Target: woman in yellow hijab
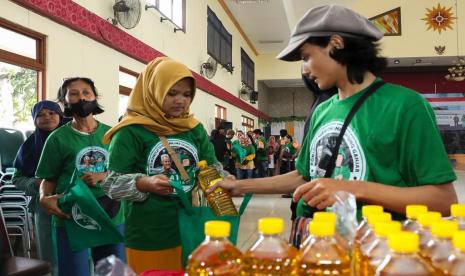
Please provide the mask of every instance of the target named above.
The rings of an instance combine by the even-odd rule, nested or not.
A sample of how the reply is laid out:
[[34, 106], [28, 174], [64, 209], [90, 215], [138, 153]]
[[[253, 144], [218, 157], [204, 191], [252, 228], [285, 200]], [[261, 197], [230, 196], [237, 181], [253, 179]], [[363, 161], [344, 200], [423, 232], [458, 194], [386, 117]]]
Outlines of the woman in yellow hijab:
[[[128, 264], [137, 274], [149, 269], [181, 269], [181, 252], [176, 203], [176, 195], [170, 185], [170, 181], [182, 181], [185, 192], [191, 192], [196, 182], [197, 164], [198, 160], [206, 160], [210, 164], [217, 164], [213, 147], [202, 124], [188, 112], [196, 91], [195, 80], [190, 71], [185, 65], [165, 57], [156, 59], [149, 63], [140, 75], [130, 96], [127, 111], [122, 121], [107, 132], [104, 138], [104, 143], [110, 143], [109, 152], [109, 168], [112, 172], [103, 185], [108, 195], [114, 199], [127, 201], [125, 232], [125, 242]], [[165, 137], [172, 151], [167, 149], [160, 137]], [[182, 166], [184, 170], [178, 170]]]

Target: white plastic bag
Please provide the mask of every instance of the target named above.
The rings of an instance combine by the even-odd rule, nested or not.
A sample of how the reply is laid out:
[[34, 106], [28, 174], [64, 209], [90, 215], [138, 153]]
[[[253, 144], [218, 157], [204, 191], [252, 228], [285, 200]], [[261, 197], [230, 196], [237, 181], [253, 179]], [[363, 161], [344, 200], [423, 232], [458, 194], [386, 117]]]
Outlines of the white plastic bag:
[[137, 276], [137, 275], [134, 271], [118, 258], [116, 256], [112, 255], [100, 260], [99, 260], [95, 266], [95, 276]]

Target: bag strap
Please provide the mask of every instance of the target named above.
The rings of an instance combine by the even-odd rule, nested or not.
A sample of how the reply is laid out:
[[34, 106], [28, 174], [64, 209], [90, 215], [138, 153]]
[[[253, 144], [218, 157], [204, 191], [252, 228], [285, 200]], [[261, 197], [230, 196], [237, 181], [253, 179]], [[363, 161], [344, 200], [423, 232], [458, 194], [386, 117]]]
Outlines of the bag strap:
[[159, 136], [159, 138], [167, 151], [171, 158], [174, 162], [178, 170], [181, 175], [181, 178], [185, 181], [189, 181], [190, 179], [186, 171], [182, 165], [177, 155], [169, 144], [169, 143], [166, 137], [164, 136]]
[[[177, 194], [181, 201], [181, 203], [186, 210], [189, 215], [193, 215], [194, 213], [194, 208], [188, 199], [187, 195], [184, 191], [182, 187], [182, 184], [178, 181], [171, 181], [170, 183], [175, 190], [176, 190]], [[244, 212], [248, 204], [252, 197], [252, 194], [246, 194], [240, 206], [239, 211], [239, 216], [241, 216]]]
[[343, 139], [343, 137], [348, 126], [356, 113], [368, 97], [372, 95], [380, 87], [386, 83], [383, 81], [378, 81], [371, 85], [365, 93], [359, 98], [351, 109], [344, 122], [340, 132], [337, 138], [336, 145], [332, 150], [332, 154], [328, 163], [325, 174], [324, 178], [329, 178], [331, 177], [335, 167], [335, 163], [339, 149]]

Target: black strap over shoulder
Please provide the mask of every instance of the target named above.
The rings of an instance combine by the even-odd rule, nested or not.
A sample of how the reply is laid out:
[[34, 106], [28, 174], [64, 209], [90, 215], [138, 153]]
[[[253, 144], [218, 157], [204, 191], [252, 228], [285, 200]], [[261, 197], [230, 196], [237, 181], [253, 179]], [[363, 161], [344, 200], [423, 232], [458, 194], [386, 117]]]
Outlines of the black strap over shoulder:
[[340, 146], [342, 143], [345, 132], [347, 128], [354, 116], [358, 110], [369, 96], [371, 96], [379, 88], [386, 83], [383, 81], [378, 81], [371, 85], [368, 89], [357, 101], [354, 105], [345, 119], [344, 123], [339, 134], [337, 138], [336, 144], [330, 153], [332, 153], [326, 169], [325, 176], [323, 177], [327, 178], [331, 177], [335, 167], [335, 163], [338, 153]]

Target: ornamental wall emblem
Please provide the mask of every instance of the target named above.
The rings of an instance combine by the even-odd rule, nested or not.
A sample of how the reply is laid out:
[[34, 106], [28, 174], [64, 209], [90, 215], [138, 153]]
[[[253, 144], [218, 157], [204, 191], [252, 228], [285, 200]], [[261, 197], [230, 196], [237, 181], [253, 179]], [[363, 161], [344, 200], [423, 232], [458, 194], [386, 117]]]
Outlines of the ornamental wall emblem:
[[428, 26], [427, 30], [433, 29], [433, 31], [438, 31], [441, 35], [441, 31], [445, 31], [448, 29], [454, 30], [451, 25], [455, 22], [452, 21], [457, 18], [452, 15], [454, 15], [451, 11], [452, 7], [447, 8], [442, 6], [438, 3], [437, 7], [434, 7], [431, 9], [426, 8], [427, 12], [422, 20], [427, 21], [424, 23]]

